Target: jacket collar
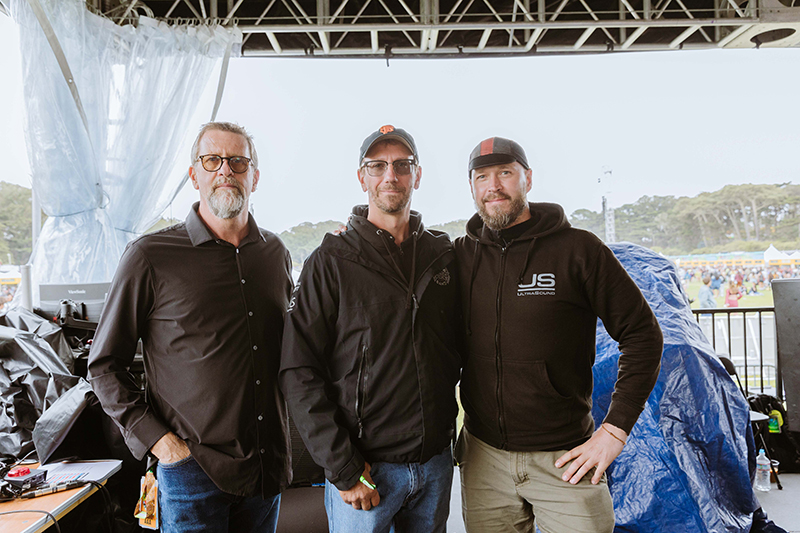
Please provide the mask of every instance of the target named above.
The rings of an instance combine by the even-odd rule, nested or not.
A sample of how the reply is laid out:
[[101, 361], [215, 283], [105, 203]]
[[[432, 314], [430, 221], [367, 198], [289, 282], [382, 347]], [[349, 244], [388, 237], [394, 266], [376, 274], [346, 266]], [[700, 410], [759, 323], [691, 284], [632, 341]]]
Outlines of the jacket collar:
[[[388, 231], [382, 230], [368, 220], [368, 205], [358, 205], [353, 208], [351, 217], [348, 222], [348, 230], [355, 230], [365, 240], [375, 247], [382, 250], [385, 245], [383, 239], [388, 239], [395, 245], [393, 238]], [[418, 239], [424, 231], [421, 215], [417, 212], [412, 210], [410, 215], [409, 224], [410, 238], [414, 238]]]
[[[190, 210], [185, 222], [188, 234], [193, 246], [198, 246], [209, 241], [217, 241], [217, 239], [198, 214], [199, 202], [195, 202]], [[245, 244], [251, 242], [255, 242], [259, 240], [265, 241], [253, 217], [248, 212], [248, 234], [241, 242], [240, 247]]]

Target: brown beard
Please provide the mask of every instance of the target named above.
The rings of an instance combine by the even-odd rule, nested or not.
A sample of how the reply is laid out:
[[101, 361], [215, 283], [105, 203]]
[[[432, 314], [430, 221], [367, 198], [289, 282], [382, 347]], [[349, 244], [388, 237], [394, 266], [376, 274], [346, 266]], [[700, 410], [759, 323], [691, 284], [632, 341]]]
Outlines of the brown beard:
[[[402, 211], [409, 203], [411, 194], [409, 189], [406, 190], [393, 188], [377, 189], [374, 194], [370, 191], [370, 196], [374, 203], [383, 213], [390, 214]], [[380, 198], [380, 192], [389, 190], [401, 192], [401, 196], [391, 203], [389, 203]]]
[[[528, 207], [527, 201], [524, 196], [511, 197], [506, 195], [498, 194], [486, 197], [479, 202], [476, 199], [475, 205], [478, 212], [485, 225], [491, 230], [498, 231], [511, 226]], [[485, 202], [491, 200], [500, 198], [506, 198], [512, 201], [506, 211], [494, 214], [490, 214], [485, 206]]]

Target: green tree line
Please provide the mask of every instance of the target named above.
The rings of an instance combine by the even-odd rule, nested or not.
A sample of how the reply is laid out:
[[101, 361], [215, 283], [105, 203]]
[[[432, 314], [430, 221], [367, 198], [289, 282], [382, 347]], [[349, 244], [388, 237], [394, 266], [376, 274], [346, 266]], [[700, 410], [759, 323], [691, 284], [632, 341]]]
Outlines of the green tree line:
[[32, 229], [31, 206], [31, 189], [21, 186], [0, 181], [0, 264], [8, 264], [17, 265], [26, 263], [31, 253], [31, 237]]
[[[668, 255], [692, 254], [737, 251], [762, 251], [772, 243], [779, 249], [800, 249], [800, 186], [789, 183], [756, 185], [748, 184], [727, 186], [715, 192], [705, 192], [693, 197], [643, 196], [635, 202], [614, 209], [616, 237], [618, 241], [627, 241], [642, 245]], [[589, 230], [605, 240], [604, 214], [581, 208], [571, 214], [570, 221], [574, 226]]]
[[[279, 234], [280, 237], [289, 250], [294, 264], [301, 265], [312, 251], [319, 245], [326, 234], [345, 228], [345, 223], [337, 221], [330, 220], [317, 223], [305, 222], [291, 228]], [[453, 239], [465, 234], [465, 220], [458, 220], [443, 224], [430, 226], [427, 228], [447, 232]]]
[[[800, 249], [800, 184], [729, 185], [715, 192], [705, 192], [693, 197], [643, 196], [633, 203], [614, 209], [617, 240], [636, 243], [669, 255], [734, 251], [762, 251], [771, 243], [781, 250]], [[25, 264], [31, 252], [31, 218], [30, 189], [0, 181], [0, 263]], [[296, 265], [300, 265], [321, 242], [324, 235], [343, 226], [342, 222], [329, 220], [322, 222], [305, 222], [280, 233]], [[592, 231], [605, 241], [603, 213], [580, 208], [570, 215], [570, 221], [574, 226]], [[428, 227], [446, 232], [454, 239], [465, 234], [465, 219]], [[156, 229], [175, 222], [162, 220], [151, 229]]]

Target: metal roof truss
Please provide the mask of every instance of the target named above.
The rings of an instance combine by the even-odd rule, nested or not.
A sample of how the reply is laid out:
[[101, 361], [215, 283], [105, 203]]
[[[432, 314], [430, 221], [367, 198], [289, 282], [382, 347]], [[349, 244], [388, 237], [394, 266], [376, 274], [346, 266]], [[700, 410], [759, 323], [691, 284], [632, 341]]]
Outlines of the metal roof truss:
[[92, 0], [86, 5], [119, 23], [135, 22], [140, 13], [171, 22], [235, 25], [244, 33], [243, 55], [279, 57], [432, 57], [509, 56], [717, 48], [794, 47], [800, 45], [800, 0]]

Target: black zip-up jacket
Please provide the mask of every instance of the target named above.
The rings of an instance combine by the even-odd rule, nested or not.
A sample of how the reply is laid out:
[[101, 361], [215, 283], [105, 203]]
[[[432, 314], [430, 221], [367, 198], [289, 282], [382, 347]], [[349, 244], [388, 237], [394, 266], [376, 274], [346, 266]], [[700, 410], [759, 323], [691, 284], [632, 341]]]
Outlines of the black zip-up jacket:
[[347, 230], [339, 235], [326, 235], [322, 243], [307, 259], [289, 306], [284, 331], [280, 383], [299, 431], [315, 462], [325, 469], [326, 477], [341, 490], [347, 490], [357, 483], [367, 460], [397, 463], [425, 462], [449, 446], [457, 413], [455, 386], [460, 377], [461, 359], [457, 346], [462, 328], [457, 278], [452, 245], [446, 233], [424, 230], [419, 214], [412, 211], [410, 248], [413, 258], [408, 276], [395, 258], [399, 251], [387, 233], [366, 221], [367, 206], [355, 206]]
[[661, 330], [644, 297], [608, 247], [589, 232], [570, 227], [562, 208], [556, 204], [530, 203], [533, 226], [509, 243], [485, 227], [477, 214], [467, 223], [467, 236], [456, 240], [455, 246], [462, 282], [462, 298], [467, 329], [467, 358], [461, 385], [461, 400], [466, 413], [465, 424], [469, 432], [496, 448], [517, 451], [554, 450], [569, 449], [586, 441], [595, 429], [591, 414], [596, 325], [598, 316], [612, 338], [620, 342], [619, 375], [605, 421], [630, 433], [657, 379], [663, 345]]

